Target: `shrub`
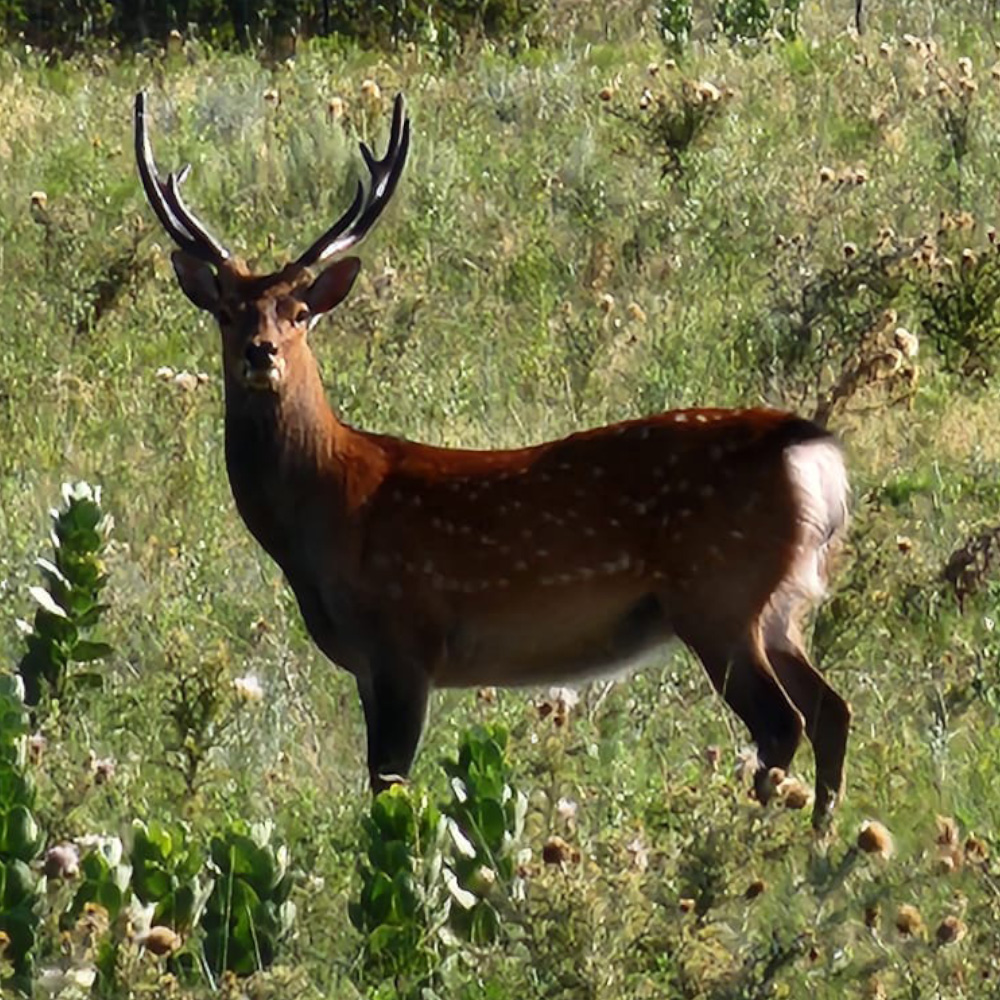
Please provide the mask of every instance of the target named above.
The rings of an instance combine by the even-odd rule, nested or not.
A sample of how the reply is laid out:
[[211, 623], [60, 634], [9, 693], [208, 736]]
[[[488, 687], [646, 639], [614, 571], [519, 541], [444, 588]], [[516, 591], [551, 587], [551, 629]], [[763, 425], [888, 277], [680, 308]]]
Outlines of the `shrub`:
[[53, 558], [36, 560], [47, 585], [31, 587], [29, 592], [38, 605], [33, 624], [20, 623], [28, 649], [16, 668], [24, 683], [26, 704], [33, 706], [39, 703], [44, 687], [53, 698], [60, 699], [71, 685], [101, 685], [101, 675], [88, 671], [71, 672], [71, 665], [90, 663], [110, 655], [111, 645], [88, 636], [106, 608], [99, 599], [107, 581], [102, 557], [113, 525], [112, 519], [102, 511], [100, 489], [82, 481], [62, 486], [63, 508], [51, 510]]
[[33, 813], [36, 792], [34, 783], [26, 768], [26, 746], [28, 730], [28, 715], [24, 707], [23, 686], [19, 678], [4, 674], [0, 679], [0, 934], [7, 939], [1, 955], [12, 973], [4, 983], [24, 993], [30, 992], [36, 931], [39, 923], [39, 894], [38, 879], [29, 866], [38, 855], [44, 840]]
[[228, 970], [241, 976], [270, 967], [274, 960], [279, 942], [288, 934], [295, 916], [295, 906], [288, 898], [293, 882], [288, 867], [288, 852], [285, 845], [275, 845], [273, 826], [268, 823], [248, 825], [238, 820], [221, 834], [212, 838], [209, 853], [215, 883], [201, 918], [201, 926], [205, 932], [204, 949], [208, 968], [218, 976]]

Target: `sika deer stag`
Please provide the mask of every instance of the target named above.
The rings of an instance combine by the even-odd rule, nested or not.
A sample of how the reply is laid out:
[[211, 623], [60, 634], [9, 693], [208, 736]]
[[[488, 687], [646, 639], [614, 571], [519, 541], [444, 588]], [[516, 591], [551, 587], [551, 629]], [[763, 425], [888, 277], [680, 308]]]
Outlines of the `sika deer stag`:
[[817, 776], [813, 825], [825, 827], [840, 793], [851, 709], [810, 664], [802, 648], [798, 620], [822, 594], [829, 548], [845, 524], [847, 484], [840, 448], [824, 430], [791, 414], [771, 410], [686, 409], [619, 423], [528, 448], [488, 451], [444, 449], [356, 429], [340, 421], [329, 404], [306, 336], [313, 323], [347, 297], [361, 266], [357, 256], [342, 256], [365, 237], [391, 199], [405, 164], [410, 132], [401, 96], [396, 98], [387, 152], [381, 160], [360, 144], [369, 176], [342, 217], [298, 258], [273, 274], [255, 274], [213, 236], [180, 197], [185, 172], [159, 177], [148, 141], [144, 94], [135, 101], [136, 152], [140, 177], [151, 207], [179, 248], [172, 258], [179, 284], [194, 305], [213, 314], [221, 330], [224, 368], [226, 462], [235, 503], [249, 530], [285, 573], [311, 636], [328, 658], [355, 675], [367, 725], [369, 774], [374, 790], [409, 771], [421, 735], [429, 692], [435, 686], [522, 685], [576, 681], [625, 665], [677, 636], [699, 656], [715, 688], [747, 726], [758, 748], [757, 792], [762, 800], [770, 793], [769, 768], [788, 769], [804, 729], [814, 747]]

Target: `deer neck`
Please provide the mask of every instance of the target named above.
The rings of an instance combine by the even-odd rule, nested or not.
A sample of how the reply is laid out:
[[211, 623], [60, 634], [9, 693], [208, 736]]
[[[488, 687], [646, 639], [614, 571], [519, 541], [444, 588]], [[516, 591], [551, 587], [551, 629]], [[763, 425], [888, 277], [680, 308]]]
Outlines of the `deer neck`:
[[343, 512], [347, 473], [344, 456], [347, 452], [345, 439], [352, 433], [338, 418], [328, 403], [314, 358], [310, 354], [289, 366], [289, 375], [277, 392], [249, 390], [230, 375], [226, 376], [226, 459], [232, 491], [241, 516], [263, 546], [287, 571], [296, 561], [295, 540], [304, 538], [301, 526], [311, 505], [321, 504], [327, 524], [332, 527]]

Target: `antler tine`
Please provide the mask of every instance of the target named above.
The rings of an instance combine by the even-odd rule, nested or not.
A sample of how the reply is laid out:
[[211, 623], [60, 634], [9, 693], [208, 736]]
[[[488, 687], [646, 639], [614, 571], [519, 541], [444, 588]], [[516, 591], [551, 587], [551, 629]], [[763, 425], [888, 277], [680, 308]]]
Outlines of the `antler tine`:
[[389, 202], [402, 174], [409, 148], [410, 124], [405, 114], [405, 105], [402, 93], [395, 97], [390, 135], [385, 156], [379, 161], [366, 144], [360, 142], [360, 150], [370, 175], [370, 184], [366, 192], [363, 182], [359, 181], [355, 197], [348, 210], [295, 261], [297, 267], [308, 267], [347, 251], [362, 241], [375, 224]]
[[153, 157], [148, 131], [144, 91], [136, 93], [134, 110], [135, 153], [138, 170], [147, 199], [164, 228], [183, 251], [208, 262], [217, 264], [231, 257], [230, 251], [224, 247], [186, 205], [180, 194], [180, 186], [191, 171], [188, 164], [177, 173], [171, 172], [164, 181], [160, 178]]

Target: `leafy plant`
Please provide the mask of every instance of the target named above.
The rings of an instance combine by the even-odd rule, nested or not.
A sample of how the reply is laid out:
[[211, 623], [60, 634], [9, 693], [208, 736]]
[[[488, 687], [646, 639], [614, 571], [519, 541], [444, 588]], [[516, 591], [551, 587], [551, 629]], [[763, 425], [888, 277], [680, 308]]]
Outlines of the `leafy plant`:
[[0, 932], [6, 939], [3, 957], [12, 970], [10, 985], [23, 992], [30, 991], [39, 902], [38, 882], [29, 865], [39, 855], [44, 839], [33, 814], [36, 792], [34, 783], [26, 769], [26, 745], [29, 723], [24, 704], [23, 684], [17, 676], [1, 675], [0, 680]]
[[777, 30], [786, 38], [795, 37], [798, 33], [802, 0], [780, 0], [774, 8], [769, 0], [721, 0], [717, 9], [716, 16], [720, 29], [726, 36], [735, 41], [760, 39], [772, 28]]
[[666, 40], [679, 50], [687, 41], [691, 32], [693, 21], [693, 7], [692, 0], [664, 0], [658, 5], [657, 12], [660, 30]]
[[111, 645], [88, 635], [98, 622], [106, 606], [100, 603], [100, 595], [107, 581], [102, 557], [113, 525], [113, 519], [102, 511], [100, 488], [82, 481], [75, 484], [65, 483], [62, 490], [63, 508], [51, 510], [53, 558], [36, 560], [47, 586], [32, 586], [29, 591], [38, 606], [33, 623], [20, 622], [28, 649], [16, 667], [24, 682], [26, 704], [33, 706], [39, 704], [44, 686], [55, 700], [61, 698], [71, 685], [100, 686], [101, 675], [85, 671], [71, 672], [71, 664], [87, 664], [108, 656], [112, 650]]
[[247, 975], [269, 967], [273, 962], [280, 942], [290, 930], [295, 914], [295, 905], [288, 899], [293, 883], [288, 867], [288, 849], [283, 845], [275, 845], [273, 827], [269, 822], [250, 826], [238, 820], [221, 834], [212, 838], [209, 849], [210, 867], [216, 881], [199, 922], [205, 933], [204, 948], [207, 967], [217, 976], [228, 970], [239, 975]]
[[145, 905], [154, 905], [151, 924], [169, 927], [180, 932], [187, 932], [197, 920], [211, 885], [206, 885], [203, 875], [204, 859], [201, 850], [190, 842], [187, 829], [183, 826], [170, 828], [154, 821], [148, 825], [135, 819], [130, 856], [132, 871], [131, 885], [136, 897]]
[[445, 817], [423, 797], [416, 799], [405, 785], [395, 785], [378, 795], [363, 822], [364, 857], [359, 866], [362, 884], [359, 898], [349, 905], [349, 917], [354, 927], [365, 937], [364, 962], [366, 976], [375, 981], [391, 978], [406, 985], [400, 990], [402, 996], [420, 996], [420, 990], [433, 979], [439, 965], [436, 929], [447, 919], [447, 897], [442, 893], [441, 870]]
[[129, 902], [131, 867], [125, 859], [122, 841], [116, 837], [100, 837], [80, 861], [80, 884], [69, 908], [63, 916], [61, 922], [64, 928], [72, 927], [89, 905], [98, 905], [107, 912], [109, 920], [113, 921]]
[[935, 268], [917, 281], [917, 291], [922, 319], [922, 332], [938, 351], [946, 368], [964, 377], [985, 382], [995, 375], [1000, 363], [1000, 256], [992, 249], [979, 255], [964, 250], [961, 266], [957, 267], [949, 260], [949, 266]]
[[500, 932], [500, 915], [491, 898], [495, 899], [494, 886], [511, 886], [516, 872], [514, 846], [522, 834], [527, 798], [510, 785], [510, 768], [505, 755], [508, 735], [504, 726], [475, 726], [462, 736], [457, 759], [443, 762], [450, 779], [452, 801], [442, 809], [451, 821], [450, 830], [456, 850], [444, 873], [456, 905], [450, 908], [451, 927], [474, 945], [492, 943]]
[[351, 922], [365, 938], [364, 965], [366, 979], [373, 983], [393, 979], [401, 996], [422, 996], [421, 991], [441, 983], [457, 953], [455, 947], [461, 939], [479, 947], [496, 941], [501, 928], [500, 904], [517, 879], [513, 847], [522, 830], [527, 799], [512, 789], [506, 755], [507, 731], [500, 725], [490, 727], [476, 726], [463, 734], [456, 759], [443, 761], [453, 797], [440, 809], [402, 784], [380, 793], [363, 823], [364, 859], [360, 862], [361, 892], [348, 908]]
[[711, 124], [719, 119], [724, 112], [728, 102], [728, 92], [707, 81], [689, 80], [658, 82], [655, 77], [652, 85], [644, 88], [637, 102], [637, 111], [632, 107], [612, 106], [611, 113], [632, 126], [652, 153], [664, 159], [662, 174], [681, 178], [686, 170], [689, 153], [703, 137]]
[[223, 712], [225, 705], [227, 659], [222, 649], [217, 655], [194, 655], [183, 635], [177, 639], [182, 652], [171, 672], [173, 678], [167, 700], [169, 731], [166, 745], [168, 761], [180, 775], [188, 795], [194, 794], [201, 778], [203, 766], [212, 749], [222, 741], [227, 721]]

